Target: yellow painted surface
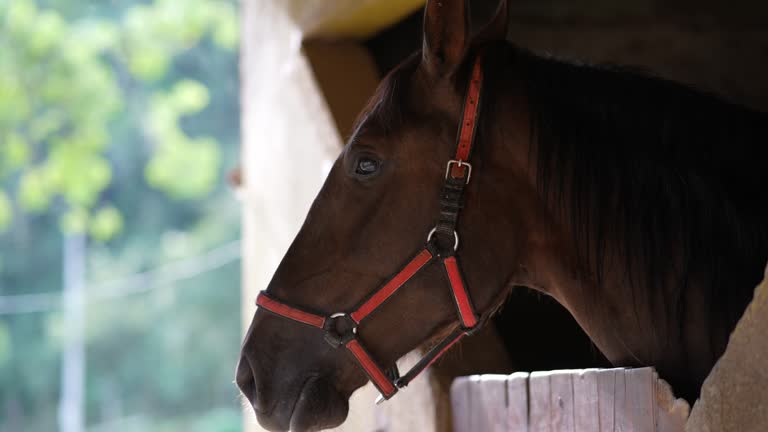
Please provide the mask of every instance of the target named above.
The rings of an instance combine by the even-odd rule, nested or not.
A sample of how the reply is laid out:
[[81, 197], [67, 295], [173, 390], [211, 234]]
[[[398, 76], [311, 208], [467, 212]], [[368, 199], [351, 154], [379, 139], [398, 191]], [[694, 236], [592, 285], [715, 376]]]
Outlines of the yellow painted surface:
[[305, 38], [360, 39], [368, 37], [398, 22], [403, 18], [424, 6], [426, 0], [244, 0], [244, 2], [269, 3], [274, 7], [278, 7], [291, 18], [295, 26], [301, 30]]
[[347, 1], [341, 0], [333, 3], [346, 4], [345, 9], [336, 9], [337, 13], [330, 17], [325, 21], [319, 24], [317, 28], [311, 30], [312, 36], [332, 36], [362, 38], [367, 37], [399, 21], [406, 16], [423, 7], [425, 0], [371, 0], [367, 1], [359, 0], [354, 2], [355, 6], [350, 5]]

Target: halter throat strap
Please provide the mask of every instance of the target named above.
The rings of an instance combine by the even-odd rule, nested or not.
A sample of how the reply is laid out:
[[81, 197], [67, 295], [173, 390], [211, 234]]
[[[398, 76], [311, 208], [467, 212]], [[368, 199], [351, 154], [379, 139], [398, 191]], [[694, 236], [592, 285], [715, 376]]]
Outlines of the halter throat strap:
[[[322, 330], [324, 339], [334, 348], [344, 347], [354, 358], [381, 394], [377, 402], [391, 398], [401, 388], [406, 386], [422, 372], [465, 336], [471, 334], [479, 328], [479, 318], [473, 305], [462, 274], [457, 254], [460, 239], [456, 230], [459, 214], [463, 206], [463, 193], [472, 176], [472, 165], [468, 162], [475, 139], [483, 82], [482, 59], [478, 54], [474, 63], [464, 102], [462, 117], [457, 136], [457, 147], [454, 157], [446, 165], [445, 180], [440, 196], [440, 213], [434, 229], [429, 233], [425, 247], [416, 254], [395, 274], [351, 311], [326, 315], [290, 305], [263, 291], [259, 295], [256, 302], [259, 308], [281, 317]], [[400, 376], [396, 365], [386, 370], [379, 365], [365, 348], [358, 335], [358, 327], [420, 271], [439, 260], [451, 290], [459, 321], [453, 330], [440, 342], [428, 351], [421, 360], [404, 375]]]

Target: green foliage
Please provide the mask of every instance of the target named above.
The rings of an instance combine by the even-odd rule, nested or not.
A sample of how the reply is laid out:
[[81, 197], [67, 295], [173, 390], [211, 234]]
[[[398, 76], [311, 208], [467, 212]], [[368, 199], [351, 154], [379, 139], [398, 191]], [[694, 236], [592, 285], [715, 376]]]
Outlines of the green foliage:
[[[239, 209], [223, 183], [222, 166], [233, 166], [238, 153], [237, 12], [235, 0], [122, 0], [104, 3], [86, 0], [0, 0], [0, 296], [57, 293], [62, 284], [62, 233], [83, 233], [88, 235], [86, 325], [86, 416], [89, 431], [131, 432], [200, 431], [231, 432], [240, 430], [239, 401], [231, 379], [239, 347], [239, 274], [237, 262], [172, 283], [130, 277], [203, 252], [239, 237]], [[49, 311], [0, 315], [0, 430], [4, 432], [47, 432], [56, 429], [64, 322], [56, 302]], [[114, 280], [128, 280], [127, 292], [104, 298]]]
[[13, 209], [10, 200], [7, 195], [4, 191], [0, 190], [0, 230], [2, 230], [9, 226], [12, 221], [13, 217]]
[[62, 231], [96, 233], [100, 240], [107, 240], [121, 231], [113, 206], [108, 216], [91, 215], [101, 203], [113, 177], [113, 165], [104, 155], [112, 139], [110, 130], [117, 116], [124, 115], [128, 104], [134, 107], [149, 106], [135, 120], [134, 128], [146, 129], [145, 135], [155, 152], [147, 167], [146, 178], [150, 185], [178, 199], [194, 199], [206, 196], [213, 190], [221, 164], [218, 141], [212, 137], [190, 137], [180, 126], [181, 117], [200, 114], [209, 105], [208, 88], [202, 83], [182, 78], [165, 91], [172, 79], [175, 60], [208, 39], [220, 50], [234, 50], [237, 45], [237, 18], [233, 2], [220, 0], [189, 0], [182, 6], [174, 0], [158, 0], [151, 3], [134, 2], [117, 17], [90, 17], [67, 19], [55, 9], [39, 7], [33, 0], [16, 0], [0, 4], [0, 100], [0, 136], [3, 140], [0, 178], [19, 178], [15, 192], [23, 210], [35, 213], [49, 211], [56, 202], [63, 202]]
[[101, 241], [105, 241], [111, 239], [114, 235], [122, 230], [123, 224], [122, 214], [113, 206], [107, 206], [98, 210], [93, 217], [90, 226], [90, 234], [92, 238]]
[[156, 94], [151, 103], [148, 132], [158, 144], [158, 151], [148, 165], [145, 173], [148, 183], [176, 198], [192, 198], [208, 193], [215, 181], [220, 158], [218, 147], [215, 139], [207, 137], [193, 139], [187, 136], [180, 127], [180, 116], [197, 114], [209, 104], [209, 94], [207, 88], [199, 82], [187, 80], [177, 82], [169, 93]]

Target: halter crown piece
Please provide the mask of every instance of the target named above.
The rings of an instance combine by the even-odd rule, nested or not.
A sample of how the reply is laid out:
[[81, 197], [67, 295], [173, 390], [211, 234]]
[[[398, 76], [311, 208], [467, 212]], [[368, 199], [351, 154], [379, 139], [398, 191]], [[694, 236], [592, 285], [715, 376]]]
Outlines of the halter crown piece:
[[[433, 363], [464, 336], [469, 335], [479, 328], [479, 320], [472, 303], [463, 278], [456, 253], [459, 245], [459, 237], [456, 229], [459, 213], [463, 205], [463, 192], [471, 177], [472, 165], [468, 162], [474, 141], [479, 110], [483, 76], [481, 58], [478, 54], [475, 60], [464, 103], [462, 120], [458, 132], [455, 157], [447, 162], [445, 179], [440, 198], [440, 215], [435, 227], [428, 233], [426, 245], [397, 273], [382, 286], [367, 297], [353, 311], [327, 315], [317, 314], [278, 300], [266, 291], [262, 291], [257, 298], [257, 305], [268, 312], [321, 330], [326, 341], [335, 348], [343, 346], [352, 355], [381, 394], [376, 403], [389, 399]], [[400, 376], [396, 365], [387, 371], [383, 370], [367, 351], [358, 336], [358, 326], [415, 275], [434, 261], [441, 261], [451, 288], [460, 322], [450, 334], [427, 352], [425, 356], [404, 375]], [[453, 243], [452, 247], [447, 247], [439, 239], [450, 239]]]

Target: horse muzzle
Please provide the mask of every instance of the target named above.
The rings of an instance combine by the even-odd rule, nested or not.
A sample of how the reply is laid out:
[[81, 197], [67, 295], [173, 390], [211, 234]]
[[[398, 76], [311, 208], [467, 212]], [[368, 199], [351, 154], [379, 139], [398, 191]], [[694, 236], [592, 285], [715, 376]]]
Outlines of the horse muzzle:
[[236, 383], [253, 408], [260, 425], [271, 432], [291, 431], [296, 432], [311, 432], [338, 426], [344, 422], [348, 413], [348, 400], [337, 391], [328, 379], [315, 375], [304, 376], [300, 375], [288, 376], [278, 369], [267, 377], [259, 377], [257, 368], [252, 367], [251, 361], [243, 353], [237, 368]]

